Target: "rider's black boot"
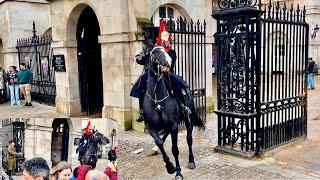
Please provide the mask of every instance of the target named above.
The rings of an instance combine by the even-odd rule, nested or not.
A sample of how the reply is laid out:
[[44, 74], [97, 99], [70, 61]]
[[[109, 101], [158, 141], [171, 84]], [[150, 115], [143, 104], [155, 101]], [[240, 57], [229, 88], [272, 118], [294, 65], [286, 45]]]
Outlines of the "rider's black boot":
[[140, 97], [139, 100], [139, 110], [140, 108], [139, 116], [136, 121], [139, 122], [143, 122], [144, 121], [143, 106], [144, 97]]
[[182, 112], [185, 117], [189, 116], [192, 113], [190, 109], [186, 104], [184, 96], [186, 95], [184, 94], [188, 92], [184, 89], [179, 89], [181, 90], [175, 90], [175, 94], [178, 100], [178, 104], [181, 109]]
[[12, 170], [8, 170], [7, 173], [8, 177], [9, 175], [9, 180], [13, 180], [12, 175]]

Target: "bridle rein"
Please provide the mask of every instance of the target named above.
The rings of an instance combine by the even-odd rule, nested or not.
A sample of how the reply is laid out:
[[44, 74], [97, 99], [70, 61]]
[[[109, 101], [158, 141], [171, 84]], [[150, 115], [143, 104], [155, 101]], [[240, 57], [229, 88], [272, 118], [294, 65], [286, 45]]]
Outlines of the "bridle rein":
[[[149, 70], [151, 70], [157, 77], [157, 81], [154, 88], [152, 96], [151, 93], [150, 95], [148, 88], [146, 94], [151, 101], [153, 101], [156, 106], [156, 107], [159, 111], [161, 108], [160, 102], [161, 103], [166, 100], [166, 99], [170, 97], [170, 95], [168, 91], [166, 91], [167, 95], [164, 98], [158, 99], [156, 92], [158, 83], [160, 82], [160, 80], [164, 78], [163, 75], [162, 69], [164, 65], [161, 64], [160, 61], [161, 56], [165, 55], [166, 52], [165, 52], [164, 48], [159, 47], [155, 47], [150, 53], [150, 61], [157, 64], [157, 66], [158, 72], [157, 72], [153, 69], [150, 67], [151, 63], [149, 63]], [[160, 51], [157, 55], [155, 58], [153, 54], [154, 52], [156, 50]], [[154, 99], [153, 97], [154, 95]]]

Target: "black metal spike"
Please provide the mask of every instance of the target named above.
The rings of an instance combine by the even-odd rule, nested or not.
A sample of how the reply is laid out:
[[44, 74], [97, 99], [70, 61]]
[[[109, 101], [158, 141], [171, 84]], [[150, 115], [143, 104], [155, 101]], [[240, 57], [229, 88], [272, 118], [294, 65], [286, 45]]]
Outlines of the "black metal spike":
[[271, 19], [271, 11], [272, 7], [271, 0], [269, 0], [268, 11], [268, 19]]
[[194, 26], [193, 21], [191, 18], [190, 23], [190, 31], [193, 32], [194, 32], [193, 24]]
[[286, 20], [286, 12], [287, 8], [285, 3], [284, 2], [283, 11], [283, 20]]
[[306, 13], [306, 6], [304, 4], [303, 10], [303, 14], [302, 12], [303, 16], [301, 17], [303, 17], [302, 21], [305, 22], [307, 21], [305, 21]]
[[259, 0], [258, 5], [260, 11], [263, 5], [261, 0]]
[[299, 18], [300, 14], [300, 8], [298, 3], [297, 7], [297, 11], [296, 9], [297, 15], [296, 13], [297, 17], [297, 22], [301, 21], [300, 20]]
[[267, 5], [265, 3], [264, 10], [264, 14], [263, 12], [264, 16], [264, 19], [266, 19], [266, 16], [267, 12], [266, 14], [267, 10]]
[[197, 25], [197, 31], [198, 33], [201, 32], [200, 29], [200, 20], [198, 18]]
[[276, 9], [276, 13], [275, 11], [276, 16], [276, 20], [279, 20], [279, 12], [280, 6], [279, 1], [277, 1], [275, 9]]
[[290, 11], [290, 21], [292, 21], [293, 17], [293, 4], [291, 4]]
[[180, 18], [177, 18], [176, 23], [177, 27], [177, 31], [180, 31]]
[[204, 32], [203, 30], [204, 34], [206, 31], [206, 23], [205, 18], [203, 24], [203, 28]]

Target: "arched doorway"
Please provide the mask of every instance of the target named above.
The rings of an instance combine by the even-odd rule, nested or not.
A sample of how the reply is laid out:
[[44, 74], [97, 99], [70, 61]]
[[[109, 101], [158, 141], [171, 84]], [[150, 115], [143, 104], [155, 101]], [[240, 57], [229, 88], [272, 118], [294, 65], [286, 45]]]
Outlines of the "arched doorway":
[[102, 74], [101, 51], [101, 46], [98, 42], [98, 37], [100, 34], [100, 29], [98, 21], [96, 16], [93, 10], [88, 5], [83, 11], [80, 16], [78, 20], [76, 38], [77, 36], [78, 54], [78, 63], [79, 77], [79, 81], [81, 104], [81, 111], [89, 115], [102, 112], [103, 104], [103, 87]]
[[69, 127], [68, 123], [66, 119], [55, 119], [53, 122], [52, 128], [53, 128], [52, 134], [51, 153], [51, 158], [52, 164], [53, 166], [57, 164], [62, 161], [67, 161], [68, 159], [68, 153], [69, 133]]

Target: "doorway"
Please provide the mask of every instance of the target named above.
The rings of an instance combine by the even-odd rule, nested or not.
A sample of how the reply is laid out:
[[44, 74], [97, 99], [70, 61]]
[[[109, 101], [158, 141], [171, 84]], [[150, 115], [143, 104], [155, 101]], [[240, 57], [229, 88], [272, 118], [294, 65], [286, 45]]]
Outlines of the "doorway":
[[69, 133], [69, 127], [68, 123], [66, 119], [55, 119], [53, 122], [52, 128], [53, 128], [52, 134], [51, 153], [51, 157], [52, 165], [54, 166], [60, 162], [63, 161], [67, 161], [68, 159], [68, 153]]
[[103, 87], [102, 74], [101, 51], [101, 46], [98, 42], [98, 37], [100, 34], [100, 29], [99, 25], [98, 20], [93, 10], [89, 6], [84, 9], [79, 18], [77, 28], [77, 44], [78, 60], [79, 80], [79, 84], [81, 103], [81, 111], [89, 115], [101, 113], [103, 105]]

